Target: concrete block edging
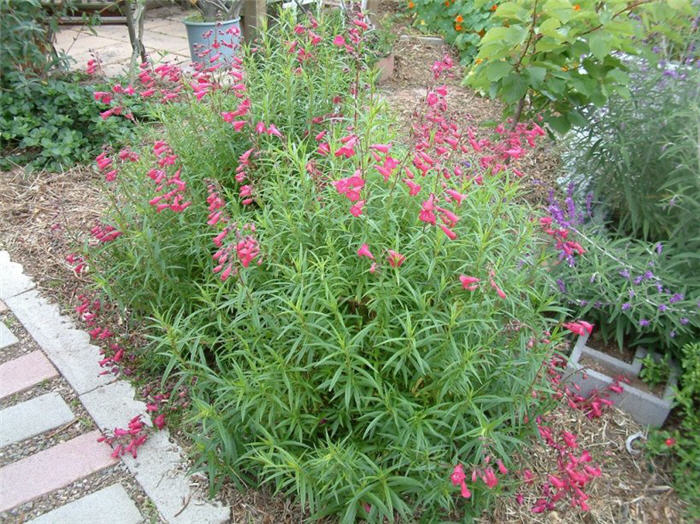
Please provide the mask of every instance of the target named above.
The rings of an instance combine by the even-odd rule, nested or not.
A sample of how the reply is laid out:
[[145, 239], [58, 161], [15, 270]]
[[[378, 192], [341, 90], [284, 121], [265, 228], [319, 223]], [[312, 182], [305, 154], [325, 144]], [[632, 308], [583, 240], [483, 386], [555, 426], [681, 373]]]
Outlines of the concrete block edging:
[[[595, 370], [586, 367], [579, 363], [582, 356], [595, 360], [611, 371], [611, 375], [624, 374], [638, 377], [642, 365], [641, 361], [649, 352], [644, 348], [637, 348], [632, 365], [596, 350], [586, 345], [589, 335], [579, 337], [567, 364], [568, 375], [566, 379], [578, 385], [582, 394], [587, 394], [594, 390], [601, 390], [605, 389], [614, 382], [614, 378]], [[680, 372], [676, 362], [671, 362], [671, 373], [662, 397], [658, 397], [628, 384], [621, 383], [622, 393], [617, 393], [610, 391], [610, 398], [616, 406], [626, 412], [640, 424], [656, 427], [661, 427], [666, 419], [673, 405], [674, 393]]]

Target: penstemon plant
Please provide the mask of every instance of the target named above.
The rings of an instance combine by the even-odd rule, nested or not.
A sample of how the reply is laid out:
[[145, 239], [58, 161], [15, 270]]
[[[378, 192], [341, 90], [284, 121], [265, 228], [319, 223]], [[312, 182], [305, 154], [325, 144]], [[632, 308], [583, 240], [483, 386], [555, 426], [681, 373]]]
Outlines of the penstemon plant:
[[[231, 68], [199, 66], [192, 79], [169, 67], [152, 70], [144, 64], [135, 96], [158, 97], [163, 103], [152, 110], [163, 126], [143, 130], [143, 146], [116, 152], [107, 150], [95, 160], [113, 204], [84, 257], [73, 260], [83, 271], [87, 263], [99, 285], [116, 303], [138, 318], [150, 319], [151, 365], [189, 386], [191, 431], [199, 465], [214, 481], [227, 477], [241, 484], [268, 484], [278, 492], [294, 495], [314, 519], [333, 514], [345, 522], [424, 518], [435, 519], [454, 511], [475, 516], [511, 481], [498, 482], [489, 461], [505, 476], [513, 453], [537, 428], [537, 415], [552, 388], [544, 376], [553, 348], [561, 339], [557, 318], [566, 312], [556, 305], [548, 275], [546, 241], [530, 209], [519, 201], [518, 174], [507, 169], [509, 159], [522, 156], [544, 132], [537, 124], [518, 123], [511, 132], [501, 125], [486, 139], [474, 129], [460, 129], [449, 116], [447, 87], [441, 81], [454, 67], [449, 57], [435, 63], [425, 98], [414, 118], [409, 142], [397, 143], [365, 62], [367, 24], [354, 12], [345, 19], [295, 21], [289, 14], [242, 52]], [[483, 481], [454, 486], [454, 464], [470, 464]]]

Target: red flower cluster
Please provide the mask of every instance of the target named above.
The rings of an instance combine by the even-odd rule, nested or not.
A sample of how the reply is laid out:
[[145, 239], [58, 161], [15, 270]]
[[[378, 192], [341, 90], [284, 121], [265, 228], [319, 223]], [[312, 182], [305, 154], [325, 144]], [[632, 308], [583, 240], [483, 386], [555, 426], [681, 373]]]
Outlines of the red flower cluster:
[[148, 175], [156, 184], [156, 192], [166, 191], [161, 194], [156, 196], [149, 201], [150, 205], [155, 207], [158, 214], [167, 208], [177, 213], [181, 212], [191, 205], [190, 201], [183, 202], [186, 189], [186, 183], [180, 178], [181, 168], [178, 168], [172, 176], [168, 178], [167, 171], [168, 166], [173, 166], [177, 160], [177, 156], [173, 154], [172, 149], [163, 141], [155, 141], [153, 150], [157, 159], [157, 163], [160, 169], [156, 168], [149, 170]]

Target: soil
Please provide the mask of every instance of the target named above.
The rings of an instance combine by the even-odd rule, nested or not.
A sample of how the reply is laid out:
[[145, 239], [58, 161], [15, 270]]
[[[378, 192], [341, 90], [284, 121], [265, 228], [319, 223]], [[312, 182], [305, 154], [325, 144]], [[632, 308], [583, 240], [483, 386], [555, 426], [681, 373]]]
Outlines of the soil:
[[[9, 251], [11, 258], [23, 264], [26, 272], [33, 278], [42, 294], [50, 296], [71, 315], [76, 296], [90, 286], [89, 272], [82, 276], [75, 275], [65, 261], [65, 256], [75, 250], [98, 219], [105, 204], [100, 194], [99, 176], [89, 167], [80, 166], [63, 173], [28, 173], [20, 168], [0, 173], [0, 248]], [[590, 512], [582, 513], [563, 504], [557, 511], [538, 515], [531, 514], [530, 509], [538, 493], [525, 491], [525, 504], [519, 505], [510, 497], [498, 497], [491, 513], [482, 517], [481, 522], [681, 522], [682, 505], [670, 485], [670, 464], [655, 464], [645, 457], [631, 457], [625, 450], [625, 438], [642, 429], [622, 412], [613, 409], [601, 419], [589, 420], [583, 414], [565, 409], [557, 409], [548, 415], [550, 426], [577, 432], [581, 443], [603, 467], [603, 475], [591, 484]], [[425, 82], [433, 61], [448, 53], [457, 58], [447, 46], [428, 44], [413, 37], [418, 33], [410, 25], [410, 19], [403, 15], [402, 3], [383, 0], [380, 4], [380, 15], [397, 15], [393, 23], [396, 34], [407, 34], [412, 38], [398, 40], [395, 46], [397, 65], [395, 76], [383, 88], [384, 97], [396, 113], [397, 121], [405, 122], [425, 94]], [[233, 522], [277, 523], [300, 522], [305, 518], [304, 512], [290, 499], [261, 490], [238, 491], [231, 483], [225, 483], [218, 497], [233, 508]], [[496, 102], [482, 98], [460, 84], [463, 72], [458, 67], [454, 77], [447, 82], [450, 89], [449, 103], [458, 113], [462, 124], [478, 125], [500, 119], [502, 107]], [[518, 165], [527, 174], [533, 202], [541, 202], [556, 180], [559, 161], [554, 144], [543, 139], [542, 144]], [[521, 458], [522, 465], [542, 475], [554, 469], [552, 454], [534, 439], [533, 444]], [[183, 434], [173, 430], [184, 449], [192, 448]]]
[[623, 344], [622, 349], [615, 341], [611, 340], [605, 342], [599, 333], [595, 332], [589, 338], [586, 344], [590, 347], [627, 363], [632, 364], [634, 360], [635, 350], [631, 348], [626, 344]]
[[594, 370], [610, 377], [617, 377], [622, 376], [627, 384], [635, 388], [663, 399], [665, 388], [665, 384], [651, 386], [636, 376], [629, 374], [621, 374], [609, 368], [605, 364], [586, 356], [582, 356], [579, 360], [579, 363], [586, 368]]

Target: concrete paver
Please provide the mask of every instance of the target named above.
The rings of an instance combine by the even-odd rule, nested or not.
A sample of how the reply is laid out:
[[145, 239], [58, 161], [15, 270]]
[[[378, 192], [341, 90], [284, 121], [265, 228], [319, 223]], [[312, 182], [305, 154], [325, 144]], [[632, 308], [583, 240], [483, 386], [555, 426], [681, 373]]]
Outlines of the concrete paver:
[[[93, 27], [94, 33], [85, 27], [79, 26], [64, 26], [56, 37], [56, 47], [67, 52], [75, 61], [74, 68], [83, 70], [85, 65], [92, 57], [91, 52], [95, 52], [103, 64], [103, 72], [108, 76], [118, 76], [128, 72], [131, 55], [131, 46], [126, 25], [106, 25]], [[143, 43], [150, 58], [157, 63], [166, 61], [186, 64], [190, 59], [189, 48], [186, 29], [182, 21], [194, 12], [184, 12], [179, 8], [160, 8], [153, 10], [147, 10], [144, 24]]]
[[[183, 509], [183, 501], [192, 499], [192, 492], [187, 476], [179, 469], [184, 460], [178, 445], [169, 442], [169, 434], [167, 430], [162, 430], [151, 435], [144, 445], [139, 448], [137, 458], [125, 455], [122, 459], [144, 489], [148, 496], [153, 500], [162, 516], [170, 523], [216, 523], [228, 521], [230, 510], [221, 506], [199, 500], [198, 503], [189, 504]], [[112, 428], [123, 425], [133, 417], [139, 414], [146, 415], [145, 403], [134, 399], [134, 388], [123, 380], [96, 389], [81, 396], [81, 401], [98, 425], [103, 428]], [[149, 416], [144, 416], [143, 420], [150, 425]]]
[[22, 391], [47, 379], [54, 377], [58, 375], [57, 371], [41, 351], [35, 351], [4, 363], [0, 367], [0, 398]]
[[60, 426], [73, 420], [74, 415], [59, 393], [51, 392], [4, 409], [0, 411], [0, 448], [13, 443], [29, 438]]
[[100, 435], [100, 431], [92, 431], [0, 468], [0, 511], [5, 511], [47, 493], [67, 485], [117, 462], [117, 460], [112, 458], [110, 448], [96, 440]]
[[98, 347], [91, 344], [89, 335], [84, 331], [77, 329], [70, 319], [61, 315], [57, 306], [42, 298], [36, 290], [32, 290], [6, 300], [13, 313], [42, 348], [73, 388], [81, 394], [114, 380], [111, 376], [99, 375], [103, 370], [98, 363], [101, 358]]
[[23, 274], [23, 269], [21, 265], [10, 261], [9, 253], [0, 249], [0, 298], [4, 301], [8, 298], [36, 287], [34, 283], [30, 278]]
[[18, 342], [17, 338], [7, 327], [3, 322], [0, 322], [0, 349], [10, 346]]
[[93, 524], [107, 521], [111, 524], [137, 524], [143, 521], [143, 518], [124, 488], [119, 484], [114, 484], [49, 512], [29, 522], [29, 524]]

